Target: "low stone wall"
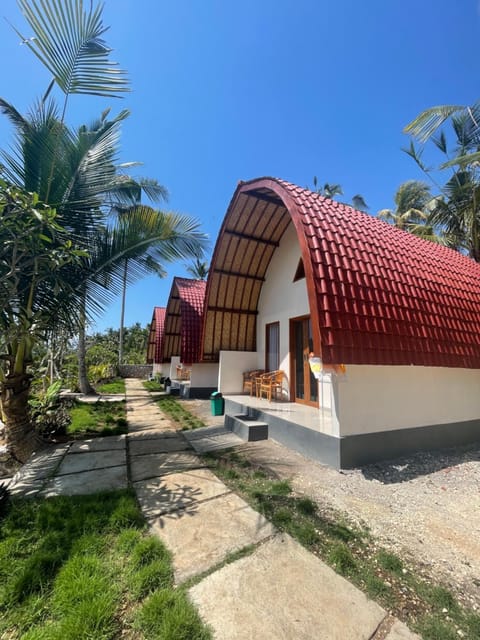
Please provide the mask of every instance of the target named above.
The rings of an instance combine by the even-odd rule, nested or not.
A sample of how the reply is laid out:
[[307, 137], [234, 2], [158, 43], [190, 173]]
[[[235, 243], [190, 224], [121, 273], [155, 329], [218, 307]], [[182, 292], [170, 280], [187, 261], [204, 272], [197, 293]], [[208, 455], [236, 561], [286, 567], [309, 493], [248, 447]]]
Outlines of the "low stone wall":
[[123, 364], [118, 366], [118, 370], [119, 374], [122, 378], [132, 378], [147, 379], [151, 374], [152, 376], [153, 366], [146, 364], [139, 365]]

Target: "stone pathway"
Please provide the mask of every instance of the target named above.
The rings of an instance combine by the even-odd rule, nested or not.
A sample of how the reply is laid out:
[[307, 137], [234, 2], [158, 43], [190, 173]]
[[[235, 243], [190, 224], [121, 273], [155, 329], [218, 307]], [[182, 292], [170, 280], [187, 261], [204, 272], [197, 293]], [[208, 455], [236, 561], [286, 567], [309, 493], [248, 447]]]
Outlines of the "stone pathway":
[[[188, 432], [176, 431], [175, 426], [159, 409], [139, 380], [127, 379], [127, 416], [129, 424], [129, 436], [103, 438], [66, 445], [35, 456], [14, 479], [11, 488], [15, 495], [70, 495], [133, 486], [152, 532], [159, 536], [172, 552], [176, 584], [192, 580], [189, 594], [204, 620], [212, 628], [215, 640], [248, 640], [259, 637], [269, 640], [411, 640], [418, 638], [379, 606], [287, 535], [281, 534], [261, 515], [225, 486], [193, 451], [200, 453], [243, 443], [238, 437], [219, 426]], [[235, 560], [232, 554], [245, 550], [245, 555]]]

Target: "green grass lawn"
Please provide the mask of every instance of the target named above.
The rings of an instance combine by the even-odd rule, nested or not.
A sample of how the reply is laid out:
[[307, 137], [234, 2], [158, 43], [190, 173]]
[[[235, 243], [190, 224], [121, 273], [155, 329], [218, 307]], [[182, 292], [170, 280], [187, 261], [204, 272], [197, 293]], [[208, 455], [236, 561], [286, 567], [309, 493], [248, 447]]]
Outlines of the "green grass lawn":
[[183, 406], [182, 402], [177, 400], [175, 397], [168, 395], [158, 398], [157, 403], [161, 410], [164, 412], [178, 424], [182, 430], [189, 430], [204, 427], [207, 425], [199, 418], [195, 416]]
[[103, 394], [125, 394], [125, 380], [122, 378], [117, 378], [115, 379], [96, 386], [96, 392]]
[[154, 391], [152, 392], [160, 391], [164, 391], [164, 384], [163, 384], [156, 380], [149, 380], [147, 381], [143, 381], [143, 386], [149, 391]]
[[118, 435], [127, 433], [128, 429], [126, 414], [125, 401], [118, 402], [97, 402], [94, 404], [90, 404], [78, 402], [70, 409], [71, 423], [67, 428], [67, 434], [75, 438], [90, 437], [97, 435], [101, 436]]
[[[213, 472], [258, 511], [263, 514], [279, 529], [286, 532], [365, 592], [371, 598], [405, 622], [425, 640], [454, 640], [460, 637], [472, 640], [480, 639], [480, 614], [464, 610], [445, 587], [429, 583], [422, 579], [396, 555], [381, 548], [366, 530], [350, 525], [338, 514], [322, 512], [316, 504], [307, 497], [295, 495], [288, 481], [277, 479], [271, 471], [251, 464], [247, 455], [228, 451], [205, 454], [205, 458]], [[465, 635], [459, 636], [458, 629]]]
[[170, 555], [158, 538], [147, 535], [145, 523], [131, 491], [118, 491], [88, 496], [13, 501], [0, 525], [0, 638], [31, 640], [105, 640], [123, 637], [151, 640], [208, 640], [210, 636], [182, 589], [173, 589], [173, 573]]

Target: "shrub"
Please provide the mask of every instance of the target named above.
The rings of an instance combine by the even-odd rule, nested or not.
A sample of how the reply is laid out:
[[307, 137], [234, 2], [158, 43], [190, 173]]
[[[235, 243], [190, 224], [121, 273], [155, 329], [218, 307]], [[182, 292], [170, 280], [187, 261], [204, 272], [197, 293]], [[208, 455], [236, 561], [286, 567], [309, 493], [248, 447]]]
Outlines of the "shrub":
[[32, 421], [37, 431], [42, 437], [51, 438], [60, 435], [64, 435], [71, 420], [67, 404], [61, 400], [60, 395], [62, 381], [58, 380], [49, 386], [46, 391], [39, 391], [29, 402], [31, 413]]
[[96, 365], [91, 365], [88, 369], [88, 377], [94, 384], [115, 377], [116, 372], [114, 366], [110, 364], [98, 364]]

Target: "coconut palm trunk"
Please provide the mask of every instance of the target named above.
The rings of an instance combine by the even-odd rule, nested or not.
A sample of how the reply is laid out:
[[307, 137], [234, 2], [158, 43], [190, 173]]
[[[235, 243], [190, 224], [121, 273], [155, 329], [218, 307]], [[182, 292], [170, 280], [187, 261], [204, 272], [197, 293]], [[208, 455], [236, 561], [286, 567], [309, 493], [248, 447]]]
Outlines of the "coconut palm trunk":
[[120, 366], [123, 362], [124, 344], [124, 326], [125, 316], [126, 294], [127, 287], [128, 265], [128, 259], [125, 260], [122, 287], [121, 315], [120, 321], [119, 336], [119, 346], [118, 363]]
[[10, 375], [2, 382], [0, 399], [3, 417], [6, 427], [6, 444], [8, 453], [14, 458], [21, 462], [25, 462], [38, 444], [38, 440], [32, 427], [30, 416], [28, 401], [31, 383], [31, 375], [24, 373]]
[[86, 323], [85, 296], [83, 296], [82, 309], [80, 313], [77, 351], [78, 359], [78, 382], [81, 393], [88, 395], [96, 395], [96, 392], [88, 380], [88, 370], [86, 360]]

